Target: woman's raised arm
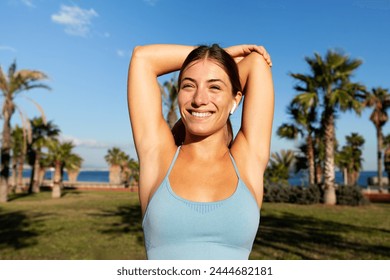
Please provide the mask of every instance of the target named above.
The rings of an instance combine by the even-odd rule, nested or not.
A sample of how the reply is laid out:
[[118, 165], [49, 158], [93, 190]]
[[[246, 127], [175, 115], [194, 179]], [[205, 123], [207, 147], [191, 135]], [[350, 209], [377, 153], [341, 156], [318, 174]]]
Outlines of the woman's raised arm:
[[158, 76], [172, 72], [180, 69], [181, 65], [186, 57], [194, 48], [190, 46], [172, 45], [148, 45], [134, 48], [129, 68], [128, 77], [128, 105], [134, 140], [138, 155], [141, 158], [151, 148], [156, 148], [158, 144], [166, 145], [168, 140], [168, 143], [175, 144], [169, 128], [165, 121], [162, 113], [161, 94], [159, 85], [157, 79]]
[[239, 58], [238, 68], [239, 68], [241, 82], [244, 89], [244, 101], [243, 106], [241, 128], [236, 138], [242, 144], [244, 139], [247, 152], [255, 156], [257, 162], [263, 171], [266, 167], [269, 159], [271, 139], [274, 108], [274, 92], [271, 69], [270, 67], [272, 64], [270, 57], [263, 47], [253, 47], [241, 56], [237, 55], [232, 57]]

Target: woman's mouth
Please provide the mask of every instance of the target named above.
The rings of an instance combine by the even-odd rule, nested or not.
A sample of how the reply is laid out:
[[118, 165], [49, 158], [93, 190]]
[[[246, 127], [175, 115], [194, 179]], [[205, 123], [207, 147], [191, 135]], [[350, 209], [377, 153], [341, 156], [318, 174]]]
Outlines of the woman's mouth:
[[203, 118], [211, 116], [213, 114], [210, 112], [201, 112], [191, 111], [191, 115], [199, 118]]

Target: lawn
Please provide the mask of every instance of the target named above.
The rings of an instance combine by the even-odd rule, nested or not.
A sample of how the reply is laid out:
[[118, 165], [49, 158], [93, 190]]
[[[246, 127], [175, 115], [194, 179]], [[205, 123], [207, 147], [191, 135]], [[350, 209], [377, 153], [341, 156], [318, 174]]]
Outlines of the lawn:
[[[140, 211], [137, 194], [128, 192], [78, 191], [65, 191], [61, 199], [51, 199], [49, 191], [30, 196], [14, 196], [9, 203], [0, 205], [0, 259], [145, 259]], [[288, 204], [265, 203], [261, 213], [261, 224], [250, 259], [390, 259], [390, 204], [372, 204], [367, 206], [357, 207], [313, 205], [309, 206]]]

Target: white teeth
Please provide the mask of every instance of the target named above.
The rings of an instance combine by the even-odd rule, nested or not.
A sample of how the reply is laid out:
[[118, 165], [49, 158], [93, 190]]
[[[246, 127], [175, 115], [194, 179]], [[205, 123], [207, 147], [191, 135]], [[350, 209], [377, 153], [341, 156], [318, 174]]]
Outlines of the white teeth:
[[196, 117], [207, 117], [211, 115], [211, 113], [209, 112], [198, 112], [192, 111], [191, 114]]

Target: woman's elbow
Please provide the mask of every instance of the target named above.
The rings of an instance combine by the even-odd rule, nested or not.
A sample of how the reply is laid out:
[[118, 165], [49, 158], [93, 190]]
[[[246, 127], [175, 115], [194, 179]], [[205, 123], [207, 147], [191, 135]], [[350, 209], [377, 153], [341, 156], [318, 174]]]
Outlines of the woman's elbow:
[[139, 45], [138, 45], [134, 47], [132, 53], [132, 58], [136, 58], [143, 57], [145, 54], [145, 46]]

